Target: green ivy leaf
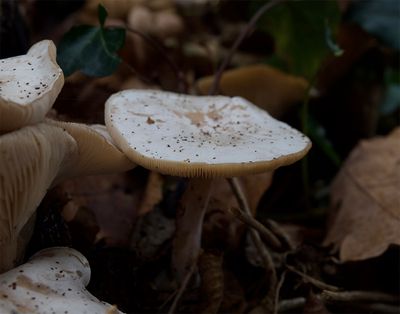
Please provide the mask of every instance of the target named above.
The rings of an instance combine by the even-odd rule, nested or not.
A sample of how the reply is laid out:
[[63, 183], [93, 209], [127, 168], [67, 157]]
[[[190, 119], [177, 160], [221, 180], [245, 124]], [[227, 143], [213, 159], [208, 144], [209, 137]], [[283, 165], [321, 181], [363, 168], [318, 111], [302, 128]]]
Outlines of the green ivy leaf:
[[[274, 37], [276, 54], [287, 62], [289, 68], [292, 73], [303, 76], [310, 79], [315, 75], [322, 61], [327, 55], [332, 47], [328, 46], [334, 42], [327, 43], [327, 26], [329, 31], [335, 31], [338, 25], [340, 18], [340, 12], [336, 1], [313, 1], [287, 1], [276, 6], [266, 13], [259, 21], [258, 26], [269, 33]], [[253, 12], [264, 3], [259, 1], [255, 0], [252, 7]]]
[[74, 27], [64, 35], [57, 48], [57, 61], [64, 72], [66, 77], [79, 70], [89, 76], [93, 76], [98, 77], [110, 75], [113, 73], [121, 61], [116, 52], [123, 46], [125, 39], [125, 30], [122, 28], [107, 28], [103, 27], [107, 16], [106, 10], [99, 4], [99, 14], [100, 26], [95, 26], [83, 25]]
[[108, 14], [104, 6], [100, 4], [98, 6], [98, 18], [100, 22], [101, 27], [104, 27], [105, 21], [108, 15]]

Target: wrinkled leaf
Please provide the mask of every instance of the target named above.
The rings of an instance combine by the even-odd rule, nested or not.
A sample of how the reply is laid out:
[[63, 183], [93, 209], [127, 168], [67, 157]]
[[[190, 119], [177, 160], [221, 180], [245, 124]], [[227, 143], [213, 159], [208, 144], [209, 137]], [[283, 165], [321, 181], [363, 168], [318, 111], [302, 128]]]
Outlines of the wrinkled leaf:
[[339, 250], [340, 260], [345, 261], [361, 260], [381, 255], [387, 249], [390, 244], [400, 244], [400, 128], [396, 128], [389, 136], [362, 141], [352, 152], [334, 181], [331, 192], [332, 203], [334, 211], [328, 226], [328, 233], [325, 240], [325, 244], [333, 244], [335, 249]]
[[[329, 51], [329, 46], [326, 40], [326, 29], [335, 31], [339, 22], [340, 15], [337, 1], [287, 1], [273, 8], [261, 18], [258, 24], [262, 29], [268, 32], [274, 37], [276, 46], [276, 54], [288, 62], [289, 68], [294, 74], [303, 76], [310, 79], [314, 76], [322, 61]], [[253, 11], [264, 3], [259, 1], [254, 1]]]
[[400, 49], [400, 7], [398, 1], [394, 0], [380, 0], [378, 1], [368, 0], [356, 1], [351, 4], [348, 19], [360, 25], [364, 29], [370, 33], [378, 37], [386, 43], [396, 49]]

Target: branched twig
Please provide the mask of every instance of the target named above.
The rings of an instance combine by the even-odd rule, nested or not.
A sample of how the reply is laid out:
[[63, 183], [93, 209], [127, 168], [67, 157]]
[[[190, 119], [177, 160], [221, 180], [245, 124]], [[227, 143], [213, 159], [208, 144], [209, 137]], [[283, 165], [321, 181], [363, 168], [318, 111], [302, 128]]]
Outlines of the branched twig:
[[168, 314], [174, 314], [176, 311], [177, 306], [191, 278], [196, 268], [196, 263], [197, 259], [195, 260], [194, 260], [188, 272], [187, 272], [175, 297], [173, 303], [170, 308], [168, 312]]
[[188, 82], [187, 82], [184, 74], [179, 68], [172, 58], [171, 59], [164, 49], [160, 44], [158, 44], [160, 43], [150, 36], [138, 30], [132, 28], [126, 25], [125, 24], [125, 29], [130, 32], [139, 36], [144, 40], [163, 57], [172, 70], [176, 77], [178, 81], [179, 85], [179, 91], [182, 93], [187, 93], [188, 87]]
[[400, 300], [400, 297], [396, 295], [393, 295], [380, 292], [368, 291], [331, 291], [325, 290], [320, 294], [324, 301], [332, 301], [355, 302], [359, 301], [366, 302], [374, 302], [391, 303], [395, 303], [399, 304]]
[[[343, 296], [343, 292], [339, 292], [333, 293], [335, 297], [332, 298], [331, 296], [327, 297], [326, 293], [323, 292], [320, 296], [323, 302], [326, 303], [336, 304], [341, 303], [351, 303], [353, 307], [362, 308], [368, 312], [387, 313], [396, 313], [399, 309], [399, 305], [386, 304], [384, 300], [376, 300], [381, 298], [390, 302], [386, 303], [394, 303], [389, 301], [395, 296], [387, 295], [380, 293], [364, 291], [347, 291]], [[292, 310], [298, 309], [304, 306], [307, 300], [303, 297], [297, 297], [297, 298], [282, 300], [279, 303], [279, 312], [294, 311]], [[370, 296], [374, 293], [373, 299], [366, 298], [367, 295]], [[373, 302], [366, 304], [367, 301]], [[361, 304], [357, 304], [357, 302], [362, 302]], [[332, 291], [328, 293], [332, 295]], [[341, 297], [336, 297], [339, 295]], [[363, 296], [360, 298], [361, 294]], [[383, 294], [385, 296], [382, 298]], [[341, 300], [337, 300], [337, 298]]]
[[[259, 232], [252, 228], [249, 230], [251, 238], [259, 253], [263, 261], [263, 265], [267, 273], [270, 282], [268, 291], [267, 296], [263, 301], [263, 305], [269, 310], [275, 298], [276, 287], [277, 283], [277, 276], [274, 263], [271, 256], [269, 252], [266, 248], [260, 237]], [[242, 211], [251, 216], [251, 211], [246, 198], [242, 190], [239, 182], [237, 178], [227, 178], [228, 181], [237, 199]]]
[[279, 303], [280, 291], [282, 287], [285, 280], [287, 271], [285, 269], [281, 275], [280, 279], [277, 285], [275, 296], [274, 305], [274, 314], [277, 314], [279, 309]]
[[295, 309], [297, 309], [304, 306], [306, 302], [306, 299], [303, 297], [300, 297], [291, 299], [284, 300], [280, 300], [278, 308], [279, 308], [279, 312], [283, 312]]
[[286, 268], [291, 271], [297, 274], [303, 278], [303, 280], [309, 283], [322, 290], [334, 291], [338, 291], [341, 289], [337, 287], [332, 285], [327, 284], [302, 272], [298, 270], [292, 266], [288, 265], [286, 265]]
[[254, 218], [241, 210], [237, 209], [239, 208], [232, 207], [230, 210], [236, 217], [244, 223], [258, 231], [262, 238], [274, 249], [281, 249], [282, 247], [281, 243], [275, 235], [262, 224], [259, 222]]
[[145, 83], [151, 85], [151, 84], [155, 84], [156, 85], [155, 81], [143, 75], [138, 71], [130, 64], [124, 60], [122, 60], [122, 62], [126, 68], [127, 68], [135, 75], [141, 80]]
[[273, 7], [285, 0], [271, 0], [264, 5], [256, 12], [237, 38], [227, 55], [220, 66], [217, 71], [212, 85], [208, 93], [209, 95], [213, 95], [217, 93], [219, 85], [219, 82], [224, 71], [229, 64], [234, 54], [240, 45], [264, 13]]
[[279, 239], [281, 243], [285, 245], [287, 249], [292, 250], [296, 247], [295, 246], [292, 242], [290, 238], [286, 232], [274, 221], [269, 219], [267, 219], [265, 223], [266, 223], [267, 226], [266, 227], [270, 229], [275, 236]]

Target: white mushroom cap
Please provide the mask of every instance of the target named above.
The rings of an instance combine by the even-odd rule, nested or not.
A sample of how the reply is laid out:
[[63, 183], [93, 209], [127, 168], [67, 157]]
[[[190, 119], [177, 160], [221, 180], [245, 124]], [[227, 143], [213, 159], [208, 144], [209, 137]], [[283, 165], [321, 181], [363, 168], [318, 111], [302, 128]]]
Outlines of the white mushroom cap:
[[310, 139], [290, 126], [271, 117], [268, 113], [240, 97], [208, 96], [191, 96], [159, 91], [144, 91], [126, 90], [113, 95], [106, 101], [105, 116], [107, 128], [121, 150], [133, 161], [142, 166], [165, 174], [189, 177], [197, 176], [206, 177], [223, 177], [238, 176], [262, 172], [293, 163], [304, 156], [311, 147]]
[[48, 40], [43, 40], [32, 46], [26, 55], [23, 55], [0, 60], [0, 131], [9, 131], [14, 130], [26, 125], [37, 123], [43, 120], [46, 114], [51, 108], [63, 86], [64, 82], [64, 77], [61, 69], [56, 62], [56, 48], [52, 41]]
[[80, 313], [95, 314], [100, 313], [104, 314], [123, 313], [116, 309], [116, 307], [99, 300], [88, 292], [84, 287], [89, 283], [90, 277], [90, 267], [86, 258], [76, 250], [70, 248], [57, 247], [43, 250], [34, 255], [27, 263], [5, 273], [0, 276], [0, 313], [29, 313], [33, 314], [46, 313]]

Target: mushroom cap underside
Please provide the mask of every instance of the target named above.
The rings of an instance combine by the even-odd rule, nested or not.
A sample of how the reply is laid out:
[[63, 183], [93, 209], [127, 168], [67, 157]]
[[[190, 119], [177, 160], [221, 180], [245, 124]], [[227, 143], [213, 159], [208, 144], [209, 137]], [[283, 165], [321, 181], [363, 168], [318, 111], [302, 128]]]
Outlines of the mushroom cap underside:
[[104, 125], [88, 125], [79, 123], [67, 122], [46, 119], [47, 123], [61, 128], [67, 131], [76, 141], [78, 148], [78, 155], [76, 163], [71, 167], [65, 170], [59, 174], [58, 180], [79, 176], [103, 174], [127, 171], [137, 166], [124, 155], [114, 144]]
[[107, 127], [116, 144], [131, 160], [144, 167], [164, 174], [188, 177], [231, 177], [263, 172], [293, 163], [303, 157], [311, 147], [311, 142], [306, 136], [288, 125], [273, 118], [266, 112], [240, 97], [210, 96], [191, 96], [159, 91], [150, 91], [126, 90], [113, 95], [106, 101], [105, 118]]
[[78, 148], [75, 141], [67, 132], [60, 128], [43, 123], [32, 126], [27, 126], [18, 130], [0, 136], [0, 243], [16, 236], [37, 208], [53, 181], [57, 176], [62, 168], [70, 168], [76, 161]]

